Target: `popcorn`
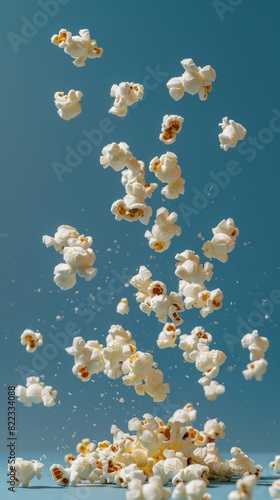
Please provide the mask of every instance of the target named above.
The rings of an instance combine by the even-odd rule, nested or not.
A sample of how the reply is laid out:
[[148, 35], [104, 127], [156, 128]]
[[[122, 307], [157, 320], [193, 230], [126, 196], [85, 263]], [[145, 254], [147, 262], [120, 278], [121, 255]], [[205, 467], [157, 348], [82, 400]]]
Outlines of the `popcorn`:
[[66, 225], [62, 225], [57, 228], [57, 232], [55, 233], [54, 237], [51, 237], [47, 235], [44, 235], [42, 239], [43, 243], [48, 247], [53, 246], [55, 250], [62, 254], [65, 246], [68, 246], [68, 240], [71, 238], [77, 238], [79, 235], [78, 231], [73, 227], [71, 226]]
[[40, 377], [31, 376], [26, 378], [26, 388], [20, 385], [15, 388], [15, 394], [20, 402], [24, 404], [24, 406], [30, 407], [34, 404], [43, 403], [44, 406], [49, 407], [55, 405], [55, 399], [57, 395], [57, 391], [50, 386], [45, 386], [45, 384], [40, 381]]
[[135, 289], [136, 287], [138, 291], [136, 294], [136, 301], [138, 302], [142, 302], [146, 299], [145, 298], [149, 296], [148, 288], [150, 284], [151, 284], [153, 280], [151, 279], [152, 275], [152, 273], [144, 266], [140, 266], [139, 271], [139, 273], [132, 277], [130, 281], [130, 283]]
[[209, 483], [207, 476], [209, 473], [209, 468], [200, 464], [192, 464], [182, 469], [173, 477], [172, 482], [174, 486], [175, 486], [180, 483], [188, 483], [193, 480], [200, 479], [204, 481], [206, 485]]
[[252, 498], [252, 493], [257, 481], [257, 477], [254, 475], [250, 475], [245, 477], [238, 480], [236, 484], [238, 490], [230, 492], [228, 496], [228, 500], [240, 500], [238, 499], [251, 500]]
[[276, 455], [273, 461], [270, 462], [269, 465], [272, 469], [273, 467], [274, 472], [280, 474], [280, 455]]
[[102, 155], [100, 158], [100, 163], [104, 169], [110, 166], [117, 172], [120, 171], [126, 167], [131, 170], [134, 175], [140, 174], [140, 163], [133, 156], [127, 144], [123, 142], [118, 143], [120, 144], [114, 143], [109, 144], [102, 149]]
[[200, 100], [205, 101], [212, 89], [212, 82], [214, 82], [216, 78], [216, 72], [212, 67], [208, 65], [202, 68], [195, 65], [192, 59], [185, 59], [180, 62], [185, 71], [180, 77], [171, 78], [166, 84], [172, 98], [176, 101], [182, 98], [185, 92], [193, 95], [198, 94]]
[[122, 298], [117, 305], [117, 313], [124, 315], [130, 314], [129, 313], [130, 310], [127, 298]]
[[177, 220], [178, 216], [175, 212], [169, 213], [167, 209], [162, 207], [157, 210], [155, 224], [152, 228], [152, 231], [146, 231], [144, 235], [149, 241], [149, 246], [157, 252], [161, 252], [166, 251], [169, 247], [172, 239], [175, 235], [180, 237], [181, 233], [181, 227], [175, 224]]
[[204, 425], [204, 431], [206, 434], [209, 442], [213, 442], [214, 441], [218, 438], [224, 438], [225, 434], [225, 425], [221, 420], [219, 423], [217, 419], [208, 419]]
[[158, 500], [167, 500], [171, 496], [171, 492], [167, 489], [162, 487], [161, 479], [157, 476], [151, 476], [148, 481], [148, 483], [143, 485], [140, 479], [134, 479], [128, 483], [128, 490], [126, 494], [126, 500], [134, 500], [138, 499], [145, 500], [149, 500], [153, 499]]
[[239, 233], [239, 229], [235, 227], [234, 219], [226, 219], [228, 220], [223, 219], [218, 225], [217, 227], [212, 229], [214, 235], [211, 241], [206, 241], [202, 248], [205, 256], [209, 258], [217, 258], [221, 262], [225, 263], [228, 259], [228, 255], [235, 247], [235, 241]]
[[9, 471], [13, 471], [13, 478], [17, 487], [21, 482], [23, 487], [28, 487], [30, 482], [35, 476], [40, 480], [42, 476], [42, 471], [44, 466], [45, 465], [36, 460], [31, 460], [29, 461], [19, 457], [16, 457], [15, 460], [14, 465], [10, 465], [8, 468]]
[[280, 480], [277, 480], [273, 481], [272, 485], [268, 488], [271, 498], [275, 499], [280, 498]]
[[37, 348], [37, 347], [42, 345], [43, 343], [43, 337], [41, 333], [37, 332], [33, 332], [33, 331], [29, 329], [25, 329], [21, 335], [21, 343], [22, 345], [26, 345], [26, 351], [29, 352], [34, 352]]
[[239, 140], [243, 140], [245, 138], [247, 131], [242, 125], [238, 123], [233, 120], [228, 120], [228, 118], [224, 117], [219, 125], [222, 129], [222, 133], [218, 135], [220, 143], [220, 147], [226, 152], [229, 148], [235, 148]]
[[180, 335], [181, 331], [180, 329], [176, 329], [175, 325], [172, 323], [166, 323], [164, 326], [163, 330], [160, 332], [157, 340], [157, 344], [160, 349], [163, 349], [171, 347], [171, 348], [176, 347], [175, 343], [178, 336]]
[[266, 360], [262, 358], [250, 363], [247, 365], [247, 369], [242, 371], [243, 375], [246, 380], [250, 380], [254, 377], [257, 381], [262, 381], [263, 377], [263, 376], [266, 372], [268, 364]]
[[159, 135], [159, 139], [163, 142], [168, 145], [174, 143], [176, 139], [176, 135], [181, 131], [183, 122], [184, 122], [184, 118], [180, 116], [176, 115], [164, 115], [163, 120], [161, 127], [161, 134]]
[[82, 337], [74, 337], [72, 346], [65, 349], [68, 354], [74, 355], [74, 359], [75, 363], [72, 369], [73, 374], [77, 375], [79, 379], [85, 382], [90, 381], [91, 375], [99, 373], [104, 370], [105, 366], [105, 362], [103, 352], [103, 346], [97, 341], [87, 341], [86, 343]]
[[206, 332], [202, 327], [198, 326], [192, 330], [190, 335], [185, 334], [181, 335], [180, 339], [179, 348], [184, 351], [183, 356], [186, 362], [194, 363], [195, 359], [189, 355], [198, 350], [198, 346], [203, 345], [209, 345], [212, 341], [212, 335]]
[[185, 250], [184, 252], [175, 255], [175, 259], [179, 261], [176, 265], [175, 275], [189, 283], [203, 284], [205, 280], [210, 281], [212, 277], [213, 273], [213, 265], [207, 261], [204, 265], [199, 264], [200, 257], [190, 250]]
[[149, 170], [154, 173], [157, 178], [162, 182], [170, 184], [177, 182], [181, 177], [181, 169], [177, 163], [178, 158], [175, 154], [171, 152], [167, 152], [166, 154], [161, 155], [161, 157], [155, 156], [150, 162], [149, 166]]
[[211, 500], [211, 495], [206, 493], [206, 489], [207, 487], [204, 481], [200, 479], [194, 479], [185, 485], [183, 482], [178, 483], [175, 488], [172, 494], [172, 499], [181, 500], [190, 500], [194, 499], [201, 500]]
[[247, 334], [242, 337], [241, 342], [243, 348], [248, 348], [250, 353], [250, 360], [253, 361], [263, 358], [269, 346], [269, 342], [267, 338], [265, 337], [260, 337], [257, 330], [253, 330], [253, 332]]
[[135, 196], [131, 195], [126, 195], [123, 199], [119, 199], [114, 202], [111, 207], [111, 212], [115, 215], [115, 219], [119, 221], [123, 219], [129, 222], [133, 222], [139, 220], [142, 224], [147, 225], [152, 214], [152, 209], [146, 204], [144, 200]]
[[200, 285], [193, 282], [189, 283], [184, 280], [179, 280], [179, 293], [185, 297], [184, 302], [185, 307], [187, 310], [193, 307], [200, 309], [200, 313], [204, 318], [214, 311], [220, 309], [222, 306], [223, 294], [221, 290], [217, 288], [217, 289], [210, 291], [206, 289], [205, 285]]
[[90, 34], [88, 29], [83, 29], [79, 31], [79, 36], [72, 36], [71, 32], [65, 29], [61, 29], [58, 34], [52, 35], [51, 42], [59, 47], [64, 49], [64, 52], [74, 58], [73, 64], [78, 67], [85, 66], [85, 62], [87, 58], [92, 59], [102, 57], [103, 49], [97, 46], [96, 40], [90, 38]]
[[144, 381], [145, 383], [141, 385], [136, 384], [135, 387], [137, 394], [142, 395], [147, 394], [152, 398], [154, 402], [163, 402], [166, 398], [170, 391], [170, 387], [168, 383], [163, 383], [163, 374], [160, 369], [154, 370], [156, 369], [151, 369], [146, 375]]
[[189, 355], [191, 359], [195, 360], [195, 365], [198, 370], [202, 372], [211, 380], [216, 377], [219, 372], [219, 367], [226, 361], [227, 357], [223, 351], [217, 350], [209, 350], [209, 346], [202, 344], [197, 345], [198, 350], [194, 351]]
[[220, 384], [216, 381], [211, 380], [211, 383], [208, 378], [207, 383], [208, 381], [210, 382], [209, 385], [203, 385], [204, 392], [206, 399], [208, 399], [210, 401], [214, 401], [218, 398], [217, 397], [225, 393], [225, 386], [221, 384]]
[[78, 116], [81, 112], [81, 106], [79, 102], [83, 96], [82, 92], [71, 89], [68, 93], [64, 95], [64, 92], [56, 92], [54, 96], [54, 103], [58, 110], [57, 112], [61, 118], [68, 121]]
[[117, 486], [123, 487], [127, 488], [130, 481], [136, 480], [140, 480], [142, 484], [144, 484], [146, 480], [146, 476], [143, 471], [138, 468], [136, 464], [135, 465], [134, 463], [129, 465], [117, 472], [114, 478], [114, 480]]
[[114, 84], [111, 88], [110, 95], [115, 98], [113, 107], [110, 108], [109, 113], [122, 117], [126, 116], [127, 112], [127, 108], [142, 99], [144, 94], [144, 89], [143, 85], [137, 84], [133, 82], [122, 82], [118, 85]]
[[186, 466], [187, 460], [181, 452], [176, 452], [172, 450], [167, 449], [163, 451], [164, 459], [157, 462], [153, 467], [153, 473], [155, 476], [159, 476], [161, 480], [163, 485], [167, 485], [169, 481], [172, 481], [175, 476]]
[[260, 476], [263, 469], [261, 465], [255, 465], [253, 460], [246, 455], [240, 448], [236, 447], [232, 447], [230, 451], [233, 458], [228, 462], [229, 467], [233, 473], [233, 474], [243, 478], [254, 476], [256, 480]]
[[195, 409], [191, 403], [187, 403], [182, 409], [179, 409], [175, 411], [173, 415], [169, 418], [169, 422], [173, 422], [178, 421], [186, 425], [187, 424], [194, 422], [196, 419], [197, 414], [197, 410]]

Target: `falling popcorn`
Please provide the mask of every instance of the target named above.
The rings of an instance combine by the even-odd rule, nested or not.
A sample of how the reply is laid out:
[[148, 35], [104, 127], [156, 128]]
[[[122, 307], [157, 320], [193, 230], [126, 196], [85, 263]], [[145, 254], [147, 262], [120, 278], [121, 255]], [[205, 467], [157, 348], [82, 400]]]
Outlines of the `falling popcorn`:
[[191, 95], [198, 94], [200, 100], [205, 101], [212, 89], [212, 82], [214, 82], [216, 78], [216, 71], [209, 65], [202, 68], [195, 65], [192, 59], [185, 59], [180, 62], [185, 71], [181, 77], [175, 77], [170, 79], [166, 84], [169, 91], [170, 96], [176, 101], [182, 98], [185, 92]]
[[207, 382], [209, 382], [209, 385], [203, 385], [204, 393], [207, 400], [212, 401], [216, 401], [217, 397], [225, 393], [225, 386], [222, 384], [220, 384], [216, 381], [211, 380], [207, 378]]
[[71, 89], [65, 96], [63, 92], [56, 92], [54, 96], [55, 99], [54, 103], [58, 110], [57, 112], [61, 118], [68, 121], [78, 116], [81, 112], [81, 106], [79, 102], [83, 96], [82, 92]]
[[184, 334], [180, 336], [179, 348], [184, 351], [183, 356], [185, 360], [190, 363], [195, 363], [195, 358], [191, 354], [196, 351], [198, 352], [199, 346], [205, 345], [207, 346], [211, 343], [213, 339], [211, 334], [205, 331], [202, 327], [198, 326], [192, 330], [190, 335]]
[[201, 285], [193, 282], [189, 283], [184, 280], [179, 280], [179, 293], [185, 297], [184, 302], [185, 308], [188, 310], [194, 307], [200, 309], [200, 313], [204, 319], [206, 317], [211, 313], [221, 308], [222, 306], [223, 294], [221, 290], [217, 288], [211, 291], [206, 289], [205, 285], [201, 284]]
[[42, 239], [43, 243], [45, 244], [47, 248], [51, 246], [53, 246], [55, 250], [62, 254], [65, 246], [68, 246], [68, 240], [71, 238], [77, 238], [79, 235], [78, 231], [74, 227], [66, 225], [62, 225], [57, 228], [57, 232], [55, 233], [54, 237], [51, 237], [47, 235], [44, 235]]
[[110, 95], [115, 98], [114, 102], [113, 107], [110, 108], [109, 112], [117, 116], [122, 117], [126, 116], [128, 107], [134, 104], [143, 98], [144, 93], [144, 89], [143, 85], [132, 82], [122, 82], [118, 85], [114, 84], [111, 88]]
[[45, 465], [36, 460], [31, 460], [29, 461], [19, 457], [16, 457], [15, 460], [14, 465], [10, 465], [8, 469], [11, 472], [13, 472], [13, 476], [12, 476], [16, 486], [22, 485], [22, 487], [28, 487], [30, 482], [35, 476], [40, 480], [42, 476], [42, 471]]
[[151, 231], [146, 231], [144, 235], [149, 241], [149, 246], [157, 252], [161, 252], [166, 251], [169, 247], [171, 243], [171, 239], [175, 236], [180, 236], [182, 231], [180, 226], [176, 225], [175, 223], [177, 220], [178, 216], [175, 212], [169, 213], [167, 209], [161, 206], [157, 211], [155, 223]]
[[93, 59], [101, 57], [103, 52], [103, 49], [97, 46], [96, 40], [90, 39], [90, 34], [88, 29], [83, 29], [79, 31], [79, 36], [72, 36], [71, 32], [65, 29], [61, 29], [58, 34], [52, 36], [51, 42], [59, 47], [64, 49], [64, 52], [74, 58], [73, 64], [78, 67], [85, 66], [85, 62], [87, 58]]
[[263, 377], [267, 370], [268, 362], [264, 359], [262, 358], [248, 364], [246, 369], [242, 371], [243, 375], [246, 380], [250, 380], [254, 378], [258, 381], [262, 381]]
[[184, 122], [184, 118], [180, 116], [176, 115], [164, 115], [163, 120], [161, 127], [161, 134], [159, 135], [159, 139], [163, 142], [168, 145], [174, 143], [176, 139], [176, 135], [181, 131], [183, 122]]
[[110, 166], [117, 172], [120, 171], [126, 167], [130, 169], [134, 174], [140, 174], [140, 164], [131, 152], [128, 145], [123, 142], [118, 143], [120, 144], [114, 143], [109, 144], [102, 149], [102, 155], [100, 158], [100, 163], [104, 169]]
[[269, 347], [269, 342], [267, 338], [265, 337], [260, 337], [257, 330], [253, 330], [251, 334], [249, 333], [243, 336], [242, 340], [241, 338], [241, 343], [243, 348], [248, 348], [248, 349], [250, 353], [250, 360], [253, 361], [260, 359], [264, 357], [265, 353]]
[[172, 348], [176, 347], [176, 343], [175, 343], [178, 336], [180, 335], [181, 331], [180, 329], [177, 329], [173, 323], [166, 323], [164, 326], [163, 330], [160, 332], [157, 340], [157, 344], [160, 349], [171, 348]]
[[226, 220], [224, 218], [216, 227], [212, 229], [213, 235], [214, 235], [211, 241], [206, 241], [202, 248], [205, 256], [209, 258], [215, 258], [223, 263], [227, 262], [228, 258], [227, 254], [231, 252], [235, 247], [235, 241], [239, 233], [239, 229], [236, 227], [233, 219], [230, 218]]
[[114, 202], [111, 207], [111, 211], [115, 216], [116, 221], [124, 220], [123, 219], [129, 222], [133, 222], [139, 220], [142, 224], [147, 225], [149, 221], [152, 214], [152, 208], [145, 203], [144, 199], [133, 195], [126, 195], [123, 199], [119, 199]]
[[41, 333], [37, 332], [35, 332], [29, 329], [25, 329], [21, 335], [21, 343], [22, 345], [26, 345], [26, 351], [29, 352], [34, 352], [37, 348], [37, 347], [42, 345], [43, 343], [43, 337]]
[[259, 478], [263, 469], [261, 465], [255, 465], [254, 460], [247, 455], [238, 447], [232, 447], [230, 451], [232, 457], [228, 463], [230, 468], [236, 476], [238, 476], [242, 478], [249, 477], [249, 474], [253, 475], [257, 478]]
[[272, 469], [273, 467], [274, 472], [280, 474], [280, 455], [276, 455], [273, 461], [270, 462], [269, 465]]
[[117, 313], [124, 315], [130, 314], [129, 313], [130, 310], [127, 298], [122, 298], [117, 305]]
[[222, 123], [219, 123], [219, 126], [221, 126], [223, 132], [218, 135], [220, 143], [220, 147], [226, 152], [229, 148], [235, 148], [239, 140], [243, 140], [245, 138], [247, 131], [242, 125], [238, 123], [233, 120], [229, 120], [225, 116], [222, 120]]
[[57, 395], [57, 391], [50, 386], [45, 386], [45, 384], [40, 381], [40, 377], [31, 376], [26, 378], [26, 388], [20, 385], [16, 387], [15, 392], [19, 402], [23, 403], [25, 406], [30, 407], [34, 404], [43, 403], [43, 406], [50, 407], [55, 405], [55, 399]]
[[210, 281], [212, 277], [213, 273], [213, 266], [211, 263], [207, 262], [203, 265], [199, 263], [200, 259], [198, 255], [194, 252], [190, 250], [186, 250], [180, 254], [175, 254], [175, 259], [179, 261], [176, 265], [175, 275], [182, 279], [190, 283], [203, 284], [205, 280]]
[[184, 186], [185, 180], [181, 178], [181, 169], [177, 163], [178, 158], [175, 154], [171, 152], [167, 152], [166, 154], [161, 155], [161, 157], [156, 157], [152, 159], [149, 165], [149, 170], [154, 173], [157, 178], [162, 182], [167, 183], [167, 185], [160, 191], [164, 196], [169, 199], [176, 199], [180, 194], [184, 194], [185, 190]]

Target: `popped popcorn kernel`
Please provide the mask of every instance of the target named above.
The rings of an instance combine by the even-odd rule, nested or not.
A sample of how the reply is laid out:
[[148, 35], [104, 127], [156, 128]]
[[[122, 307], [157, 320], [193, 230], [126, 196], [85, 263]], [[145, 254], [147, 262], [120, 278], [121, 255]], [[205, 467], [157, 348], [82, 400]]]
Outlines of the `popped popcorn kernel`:
[[42, 345], [43, 343], [43, 337], [41, 333], [37, 332], [35, 332], [29, 329], [25, 329], [21, 335], [21, 343], [22, 345], [26, 345], [26, 351], [29, 352], [34, 352], [37, 348], [37, 347]]
[[177, 134], [181, 131], [183, 122], [184, 122], [184, 118], [178, 115], [164, 115], [163, 120], [161, 127], [161, 134], [159, 135], [159, 139], [163, 142], [168, 145], [174, 143], [176, 139]]
[[40, 480], [42, 476], [42, 471], [45, 465], [36, 460], [31, 460], [29, 461], [17, 456], [13, 465], [8, 465], [8, 471], [15, 471], [13, 477], [15, 481], [15, 486], [22, 484], [22, 487], [28, 487], [30, 482], [35, 476]]
[[272, 499], [275, 499], [280, 498], [280, 480], [274, 480], [272, 484], [268, 489], [269, 489], [269, 493]]
[[149, 241], [149, 246], [157, 252], [161, 252], [166, 251], [169, 247], [172, 239], [175, 235], [180, 237], [181, 233], [181, 227], [175, 224], [177, 220], [178, 216], [175, 212], [169, 213], [167, 209], [161, 206], [157, 211], [155, 223], [151, 231], [146, 231], [144, 235]]
[[64, 94], [64, 92], [56, 92], [54, 96], [54, 103], [58, 110], [57, 112], [60, 117], [65, 120], [70, 120], [74, 118], [80, 114], [82, 110], [79, 102], [83, 96], [82, 92], [71, 89], [68, 94]]
[[239, 141], [244, 139], [246, 135], [247, 131], [242, 125], [238, 123], [233, 120], [228, 120], [228, 118], [224, 117], [219, 125], [222, 129], [222, 133], [220, 133], [218, 137], [220, 142], [220, 146], [225, 152], [230, 148], [235, 148], [238, 142]]
[[117, 305], [117, 313], [122, 314], [120, 315], [125, 315], [129, 314], [130, 308], [129, 309], [128, 299], [126, 298], [122, 298]]
[[239, 229], [235, 227], [234, 219], [223, 219], [218, 225], [217, 227], [212, 229], [213, 235], [214, 235], [211, 241], [206, 241], [202, 248], [205, 256], [209, 258], [215, 258], [223, 263], [227, 262], [228, 258], [227, 254], [231, 252], [235, 247], [235, 241], [239, 233]]
[[280, 474], [280, 455], [276, 455], [273, 461], [270, 462], [269, 465], [274, 471], [276, 473]]
[[43, 403], [44, 406], [49, 407], [56, 405], [55, 400], [57, 395], [57, 391], [50, 386], [45, 386], [45, 384], [40, 381], [40, 377], [31, 376], [26, 378], [26, 387], [20, 385], [16, 386], [15, 390], [15, 394], [20, 402], [24, 404], [24, 406], [30, 407], [35, 404]]
[[143, 98], [144, 93], [144, 89], [143, 85], [132, 82], [122, 82], [118, 85], [114, 84], [111, 88], [110, 95], [115, 98], [113, 106], [108, 111], [116, 116], [122, 117], [126, 116], [128, 107], [134, 104]]
[[79, 30], [79, 35], [73, 36], [71, 32], [65, 29], [61, 29], [58, 34], [52, 35], [51, 42], [59, 47], [64, 49], [64, 52], [74, 58], [73, 64], [78, 67], [83, 67], [87, 58], [93, 59], [101, 57], [103, 53], [103, 49], [98, 46], [96, 40], [90, 38], [90, 33], [88, 29], [83, 29]]
[[205, 101], [212, 90], [212, 84], [216, 78], [216, 71], [209, 65], [202, 68], [198, 66], [196, 66], [192, 59], [185, 59], [180, 62], [185, 71], [181, 77], [175, 77], [170, 79], [166, 84], [169, 91], [170, 96], [176, 101], [182, 98], [185, 92], [191, 95], [198, 94], [200, 100]]

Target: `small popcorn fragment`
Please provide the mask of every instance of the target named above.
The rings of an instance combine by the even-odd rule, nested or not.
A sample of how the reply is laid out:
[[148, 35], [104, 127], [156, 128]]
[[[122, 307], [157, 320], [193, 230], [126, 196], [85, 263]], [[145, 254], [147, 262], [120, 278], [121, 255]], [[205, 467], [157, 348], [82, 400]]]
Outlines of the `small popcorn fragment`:
[[267, 338], [259, 336], [258, 331], [259, 330], [252, 330], [254, 331], [243, 336], [241, 340], [242, 347], [244, 348], [248, 348], [248, 349], [250, 353], [250, 360], [253, 361], [263, 358], [264, 358], [265, 353], [269, 347], [269, 342]]
[[275, 473], [280, 474], [280, 455], [276, 455], [273, 461], [270, 462], [269, 465], [274, 471]]
[[268, 488], [269, 492], [270, 495], [272, 499], [279, 499], [280, 497], [280, 480], [277, 480], [273, 481], [272, 485]]
[[128, 107], [134, 104], [143, 98], [144, 93], [144, 89], [143, 85], [132, 82], [121, 82], [119, 85], [115, 84], [111, 87], [110, 95], [115, 98], [114, 102], [113, 107], [110, 108], [109, 112], [117, 116], [122, 117], [126, 116]]
[[134, 479], [128, 483], [128, 490], [126, 494], [126, 500], [135, 500], [136, 498], [140, 500], [148, 500], [152, 499], [159, 500], [165, 500], [169, 499], [171, 495], [171, 491], [165, 488], [163, 488], [162, 483], [160, 477], [156, 476], [150, 476], [147, 484], [142, 484], [141, 479]]
[[239, 233], [239, 229], [235, 225], [234, 220], [230, 218], [224, 219], [214, 228], [212, 228], [213, 235], [214, 235], [211, 241], [206, 241], [202, 248], [205, 256], [209, 258], [216, 258], [223, 263], [227, 262], [228, 258], [227, 254], [231, 252], [235, 247], [235, 241]]
[[44, 406], [49, 407], [55, 405], [55, 399], [57, 395], [57, 391], [50, 386], [45, 386], [45, 384], [40, 381], [40, 377], [31, 376], [26, 378], [26, 387], [20, 385], [16, 387], [15, 392], [19, 402], [23, 403], [25, 406], [30, 407], [34, 404], [43, 403]]
[[168, 145], [173, 143], [177, 140], [176, 139], [177, 134], [181, 131], [183, 122], [184, 122], [184, 118], [178, 115], [164, 115], [163, 120], [161, 127], [161, 134], [159, 135], [159, 139], [163, 142]]
[[157, 211], [155, 223], [151, 231], [146, 231], [144, 235], [149, 241], [149, 247], [156, 251], [160, 253], [167, 250], [171, 244], [171, 240], [175, 235], [180, 236], [182, 231], [180, 226], [175, 224], [178, 218], [178, 214], [174, 212], [169, 214], [168, 210], [164, 207], [160, 207]]
[[206, 492], [207, 486], [204, 481], [205, 480], [199, 479], [194, 479], [186, 484], [183, 482], [179, 482], [176, 486], [172, 494], [172, 499], [179, 500], [187, 500], [191, 499], [202, 500], [211, 500], [211, 495]]
[[212, 380], [207, 379], [207, 382], [209, 382], [209, 385], [203, 385], [204, 393], [207, 400], [212, 401], [216, 401], [217, 397], [225, 393], [225, 387], [224, 385]]
[[13, 465], [9, 465], [8, 471], [13, 472], [13, 478], [15, 482], [15, 486], [19, 486], [21, 482], [22, 487], [28, 487], [30, 482], [35, 476], [40, 480], [42, 476], [42, 471], [45, 465], [36, 460], [25, 460], [17, 456]]
[[205, 280], [210, 281], [212, 277], [213, 273], [213, 266], [211, 263], [207, 262], [203, 265], [199, 263], [200, 259], [198, 255], [194, 252], [190, 250], [185, 250], [184, 252], [175, 255], [175, 259], [179, 261], [176, 265], [175, 275], [182, 279], [190, 283], [203, 284]]
[[156, 157], [152, 159], [149, 165], [149, 170], [154, 173], [157, 178], [162, 182], [167, 183], [167, 185], [161, 190], [161, 194], [162, 194], [168, 199], [176, 199], [180, 194], [184, 194], [185, 190], [184, 186], [185, 180], [181, 178], [181, 169], [177, 163], [178, 158], [175, 154], [171, 152], [167, 152], [166, 154], [161, 155], [161, 157]]
[[68, 93], [64, 95], [64, 92], [56, 92], [54, 96], [54, 103], [58, 110], [57, 112], [60, 117], [65, 120], [70, 120], [74, 118], [80, 114], [82, 110], [79, 102], [83, 96], [82, 92], [71, 89]]
[[200, 100], [205, 101], [212, 90], [212, 84], [216, 78], [216, 71], [209, 65], [202, 68], [198, 66], [197, 67], [191, 58], [180, 61], [185, 71], [181, 77], [175, 77], [170, 79], [166, 84], [170, 95], [176, 102], [183, 97], [185, 92], [191, 95], [198, 94]]
[[21, 335], [21, 343], [22, 345], [26, 345], [26, 351], [29, 352], [34, 352], [37, 348], [37, 347], [42, 345], [43, 343], [43, 337], [41, 333], [37, 332], [35, 332], [29, 329], [25, 329]]
[[229, 493], [228, 498], [228, 500], [251, 500], [252, 498], [253, 490], [257, 482], [257, 477], [254, 475], [248, 475], [238, 480], [236, 484], [238, 490], [233, 491]]
[[100, 163], [104, 169], [110, 166], [117, 172], [120, 171], [126, 167], [131, 170], [134, 175], [138, 175], [140, 172], [140, 164], [137, 160], [132, 154], [127, 144], [123, 142], [118, 143], [120, 144], [114, 143], [109, 144], [102, 149], [102, 155], [100, 158]]
[[72, 36], [71, 32], [65, 29], [61, 29], [58, 34], [52, 35], [51, 42], [59, 47], [64, 49], [64, 52], [74, 58], [73, 64], [78, 67], [85, 66], [85, 62], [87, 58], [93, 59], [101, 57], [103, 52], [103, 49], [97, 46], [96, 40], [90, 38], [90, 33], [88, 29], [81, 29], [79, 32], [79, 36]]
[[176, 327], [173, 323], [166, 323], [163, 328], [163, 329], [159, 334], [157, 341], [157, 344], [160, 349], [171, 348], [177, 347], [176, 346], [176, 341], [177, 337], [181, 334], [181, 330], [177, 328]]
[[256, 381], [262, 381], [263, 377], [267, 370], [268, 362], [263, 358], [254, 361], [248, 364], [247, 365], [247, 369], [246, 369], [242, 371], [243, 375], [246, 380], [250, 380], [254, 377]]
[[126, 298], [122, 298], [117, 305], [117, 313], [122, 314], [120, 315], [125, 315], [129, 314], [130, 308], [129, 309], [128, 299]]
[[228, 120], [228, 118], [224, 117], [219, 125], [222, 128], [223, 132], [218, 135], [220, 143], [220, 147], [226, 152], [229, 148], [235, 148], [239, 140], [243, 140], [245, 138], [247, 131], [242, 125], [238, 123], [233, 120]]

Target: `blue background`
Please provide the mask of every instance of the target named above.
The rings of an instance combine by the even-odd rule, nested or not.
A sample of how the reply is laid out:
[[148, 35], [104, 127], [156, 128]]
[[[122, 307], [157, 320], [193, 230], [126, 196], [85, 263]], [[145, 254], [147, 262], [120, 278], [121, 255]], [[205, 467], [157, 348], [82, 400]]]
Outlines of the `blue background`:
[[[207, 418], [219, 418], [226, 423], [226, 438], [217, 445], [225, 452], [237, 444], [247, 451], [280, 453], [279, 408], [279, 331], [280, 305], [270, 303], [272, 291], [279, 288], [279, 132], [271, 131], [271, 119], [280, 112], [278, 89], [279, 73], [279, 4], [272, 0], [264, 2], [257, 0], [222, 2], [229, 7], [224, 12], [215, 2], [203, 0], [143, 1], [138, 4], [127, 1], [70, 0], [66, 5], [60, 5], [56, 16], [37, 17], [42, 10], [39, 1], [1, 1], [2, 65], [5, 69], [2, 79], [1, 125], [0, 242], [2, 325], [1, 361], [4, 416], [7, 386], [23, 384], [29, 374], [45, 375], [45, 383], [58, 390], [57, 405], [51, 409], [35, 404], [31, 409], [17, 403], [18, 455], [36, 459], [57, 451], [58, 463], [84, 436], [95, 440], [110, 439], [110, 426], [114, 422], [125, 431], [130, 418], [149, 412], [164, 419], [189, 401], [198, 408], [197, 428], [201, 428]], [[141, 265], [149, 266], [155, 278], [166, 282], [169, 291], [177, 289], [177, 279], [174, 274], [175, 254], [189, 248], [201, 254], [202, 238], [211, 239], [211, 230], [222, 218], [233, 217], [241, 232], [227, 265], [214, 261], [214, 276], [208, 288], [221, 287], [225, 297], [222, 309], [204, 319], [194, 310], [184, 312], [181, 333], [187, 333], [200, 324], [215, 337], [212, 347], [222, 350], [228, 355], [217, 380], [226, 385], [226, 393], [215, 402], [207, 402], [197, 381], [199, 374], [192, 365], [185, 363], [180, 349], [159, 350], [155, 343], [162, 326], [155, 317], [142, 314], [134, 298], [134, 288], [124, 286]], [[170, 150], [177, 154], [186, 184], [185, 196], [169, 201], [160, 195], [161, 183], [151, 199], [153, 214], [148, 227], [152, 226], [156, 209], [162, 205], [178, 213], [183, 236], [174, 238], [168, 251], [159, 255], [153, 253], [143, 235], [147, 227], [139, 223], [116, 222], [110, 211], [111, 203], [125, 194], [119, 174], [110, 169], [104, 171], [98, 162], [102, 148], [110, 142], [127, 142], [134, 155], [145, 162], [148, 183], [156, 180], [148, 170], [149, 160]], [[73, 358], [65, 353], [63, 345], [71, 345], [74, 331], [86, 339], [96, 339], [104, 343], [110, 325], [118, 323], [130, 330], [140, 349], [152, 352], [171, 387], [171, 393], [163, 404], [154, 404], [149, 396], [141, 397], [118, 381], [111, 381], [101, 373], [85, 385], [72, 374]], [[93, 237], [98, 275], [90, 282], [79, 279], [74, 289], [61, 292], [53, 282], [53, 267], [61, 261], [60, 255], [42, 244], [43, 234], [53, 235], [60, 224], [68, 224]], [[217, 79], [206, 103], [187, 94], [178, 102], [172, 101], [165, 84], [170, 78], [182, 74], [181, 60], [190, 57], [200, 66], [209, 64], [217, 71]], [[105, 51], [101, 59], [87, 60], [85, 68], [76, 68], [69, 56], [50, 43], [50, 37], [64, 27], [74, 34], [86, 27]], [[270, 365], [262, 383], [244, 380], [242, 372], [249, 360], [248, 351], [241, 348], [240, 338], [246, 331], [239, 328], [241, 320], [269, 339], [271, 346], [265, 357]], [[161, 76], [150, 76], [145, 98], [123, 119], [107, 114], [112, 103], [110, 85], [124, 81], [142, 82], [157, 69]], [[248, 130], [245, 146], [224, 152], [218, 143], [219, 123], [225, 115], [243, 124]], [[67, 123], [58, 117], [53, 101], [55, 91], [68, 92], [71, 88], [82, 91], [82, 114]], [[76, 151], [85, 131], [96, 130], [96, 144], [87, 156], [81, 157], [78, 165], [58, 179], [52, 162], [66, 163], [67, 146]], [[167, 147], [158, 140], [163, 115], [176, 113], [184, 117], [185, 122], [175, 144]], [[20, 343], [20, 336], [25, 327], [37, 330], [44, 335], [44, 345], [32, 356]], [[226, 187], [218, 189], [210, 175], [225, 170], [231, 160], [238, 162], [240, 173], [230, 178]], [[11, 33], [21, 36], [25, 21], [46, 24], [12, 46]], [[129, 299], [131, 315], [123, 317], [116, 313], [116, 305], [124, 295]], [[198, 191], [204, 194], [204, 208], [197, 209], [195, 195]], [[110, 294], [110, 282], [115, 276], [119, 291]], [[100, 121], [109, 119], [108, 132], [101, 131]], [[186, 206], [195, 208], [199, 212], [186, 217]], [[6, 424], [5, 417], [2, 422], [5, 438]]]

